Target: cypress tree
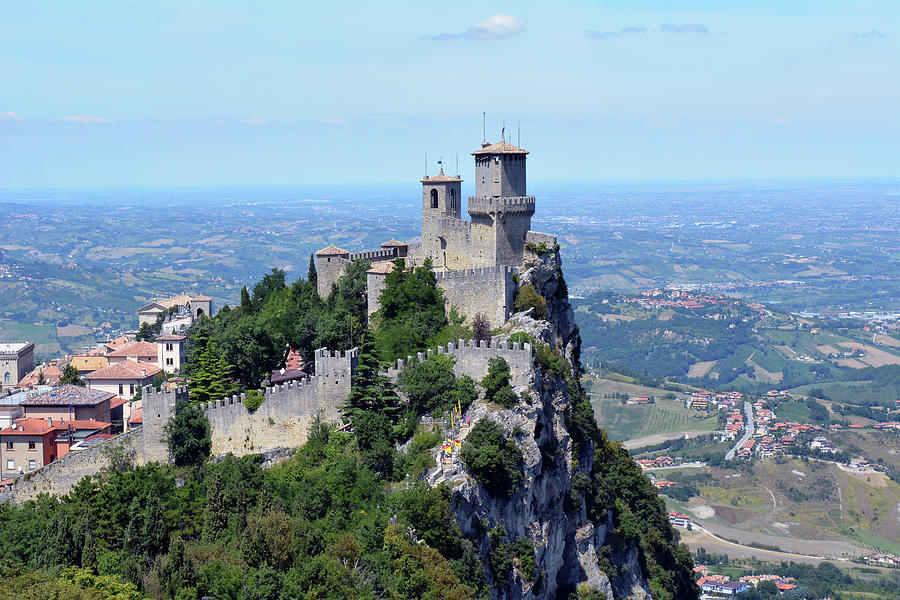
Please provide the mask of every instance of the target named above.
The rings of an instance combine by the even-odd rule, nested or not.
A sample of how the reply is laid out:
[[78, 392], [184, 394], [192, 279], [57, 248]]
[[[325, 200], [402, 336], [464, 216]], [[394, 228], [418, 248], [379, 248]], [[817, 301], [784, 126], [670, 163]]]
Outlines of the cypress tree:
[[307, 280], [317, 286], [317, 273], [315, 261], [315, 257], [312, 253], [310, 256]]
[[359, 354], [356, 372], [353, 378], [351, 391], [344, 403], [342, 410], [344, 414], [352, 418], [357, 416], [362, 412], [372, 412], [381, 414], [388, 418], [391, 422], [396, 423], [402, 410], [399, 398], [394, 391], [389, 379], [380, 373], [384, 365], [378, 360], [373, 336], [367, 331], [363, 336]]

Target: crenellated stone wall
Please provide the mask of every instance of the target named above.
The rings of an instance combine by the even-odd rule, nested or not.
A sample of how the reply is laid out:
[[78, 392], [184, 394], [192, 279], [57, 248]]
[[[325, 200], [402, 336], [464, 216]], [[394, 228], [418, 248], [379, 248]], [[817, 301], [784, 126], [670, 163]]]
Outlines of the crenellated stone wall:
[[460, 339], [455, 342], [409, 356], [405, 359], [400, 359], [390, 366], [386, 374], [392, 381], [396, 381], [405, 366], [412, 361], [422, 361], [433, 355], [451, 355], [457, 358], [454, 368], [454, 373], [457, 377], [468, 376], [478, 382], [487, 374], [488, 362], [491, 358], [503, 357], [510, 366], [511, 375], [514, 380], [528, 375], [533, 369], [532, 347], [530, 343], [502, 343], [494, 341], [489, 346], [487, 342]]

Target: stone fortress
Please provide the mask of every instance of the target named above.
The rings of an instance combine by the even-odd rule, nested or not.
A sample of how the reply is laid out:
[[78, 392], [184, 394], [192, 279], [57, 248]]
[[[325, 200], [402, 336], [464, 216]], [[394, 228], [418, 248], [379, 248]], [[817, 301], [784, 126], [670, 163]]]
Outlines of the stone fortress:
[[501, 139], [498, 144], [483, 143], [481, 148], [471, 153], [475, 158], [475, 195], [468, 200], [469, 221], [462, 219], [461, 177], [445, 175], [442, 168], [439, 174], [422, 178], [422, 243], [411, 244], [396, 240], [385, 242], [380, 249], [353, 252], [331, 245], [316, 253], [319, 295], [326, 297], [349, 264], [358, 259], [366, 259], [373, 264], [367, 275], [368, 311], [370, 315], [378, 310], [378, 298], [387, 275], [394, 268], [393, 261], [402, 257], [408, 267], [423, 265], [426, 259], [431, 260], [439, 288], [443, 290], [448, 309], [455, 305], [470, 323], [477, 313], [484, 313], [492, 325], [502, 324], [512, 312], [517, 283], [515, 275], [523, 263], [526, 244], [556, 246], [554, 235], [530, 231], [531, 218], [535, 211], [535, 197], [526, 195], [526, 151]]
[[[373, 263], [366, 276], [369, 314], [377, 310], [379, 294], [398, 257], [406, 260], [408, 265], [421, 265], [430, 257], [439, 287], [444, 291], [448, 309], [456, 305], [469, 321], [478, 313], [484, 313], [495, 327], [503, 324], [512, 313], [518, 282], [516, 275], [525, 262], [526, 244], [556, 246], [556, 236], [530, 231], [530, 221], [535, 209], [534, 198], [525, 195], [525, 151], [504, 141], [485, 145], [476, 152], [476, 195], [468, 199], [471, 221], [461, 220], [461, 177], [441, 174], [423, 178], [422, 242], [414, 245], [391, 239], [379, 249], [351, 253], [333, 245], [316, 253], [319, 295], [327, 296], [346, 267], [360, 257]], [[213, 455], [233, 453], [237, 456], [294, 447], [305, 443], [309, 426], [317, 414], [330, 421], [339, 420], [341, 404], [348, 395], [357, 362], [357, 349], [335, 352], [322, 348], [314, 356], [314, 376], [264, 389], [264, 402], [255, 410], [247, 409], [245, 393], [198, 406], [210, 419]], [[143, 425], [87, 452], [69, 454], [41, 469], [16, 486], [15, 497], [21, 501], [45, 492], [64, 494], [83, 477], [100, 471], [116, 454], [127, 455], [136, 464], [170, 460], [163, 427], [173, 415], [176, 401], [189, 399], [186, 387], [157, 390], [151, 386], [143, 387]], [[454, 356], [456, 376], [468, 375], [478, 382], [486, 375], [490, 358], [503, 357], [510, 365], [513, 382], [525, 383], [533, 369], [532, 344], [495, 341], [490, 343], [461, 340], [396, 362], [385, 374], [395, 382], [405, 364], [437, 353]], [[198, 307], [211, 315], [212, 307], [205, 298], [189, 298], [192, 312]], [[147, 322], [166, 307], [157, 302], [148, 306]]]

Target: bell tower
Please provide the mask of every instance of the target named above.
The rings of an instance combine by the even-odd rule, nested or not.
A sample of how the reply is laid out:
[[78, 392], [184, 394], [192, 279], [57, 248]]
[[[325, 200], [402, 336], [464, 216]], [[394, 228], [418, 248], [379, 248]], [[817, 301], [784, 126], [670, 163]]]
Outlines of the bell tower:
[[452, 176], [444, 174], [442, 165], [439, 174], [432, 176], [424, 176], [422, 180], [422, 244], [423, 256], [431, 259], [437, 267], [444, 267], [448, 264], [446, 257], [448, 242], [446, 231], [459, 224], [461, 216], [461, 185], [463, 180], [458, 175]]

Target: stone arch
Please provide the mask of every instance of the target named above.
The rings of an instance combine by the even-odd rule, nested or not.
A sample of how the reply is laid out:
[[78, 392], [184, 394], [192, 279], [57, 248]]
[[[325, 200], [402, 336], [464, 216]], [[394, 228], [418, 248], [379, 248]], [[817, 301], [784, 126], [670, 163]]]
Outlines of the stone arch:
[[456, 200], [455, 189], [451, 188], [449, 193], [450, 195], [450, 205], [451, 209], [455, 210], [456, 208]]
[[430, 193], [431, 206], [432, 210], [438, 208], [438, 193], [436, 189], [432, 189]]
[[6, 384], [10, 384], [11, 382], [11, 374], [10, 372], [6, 372], [4, 376], [4, 383]]
[[196, 311], [196, 317], [198, 318], [203, 315], [205, 314], [203, 309], [201, 308], [197, 308]]

